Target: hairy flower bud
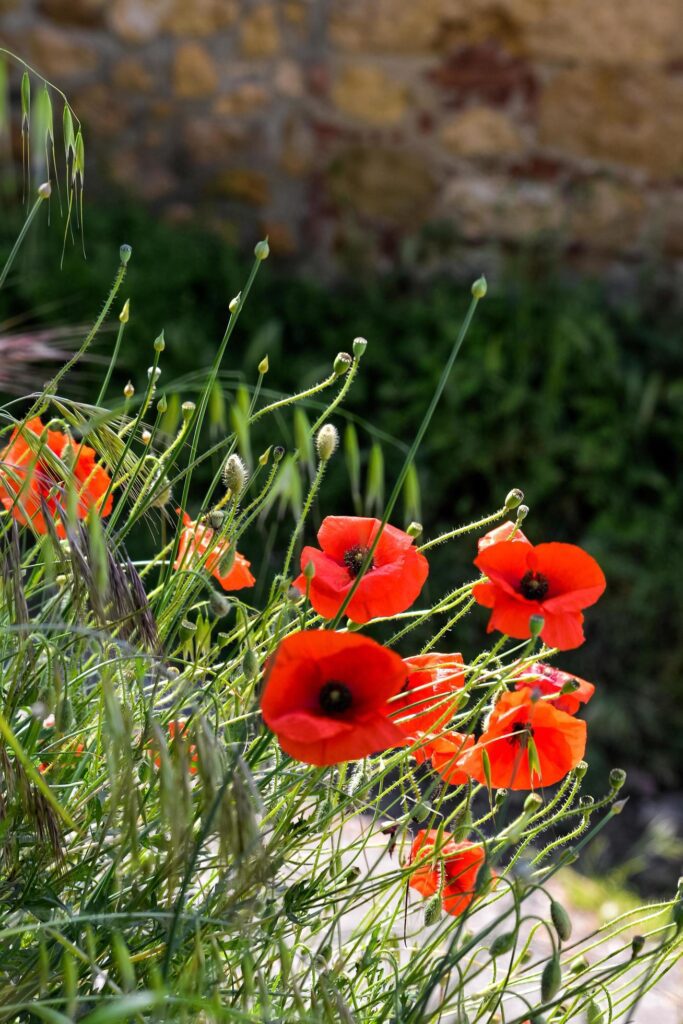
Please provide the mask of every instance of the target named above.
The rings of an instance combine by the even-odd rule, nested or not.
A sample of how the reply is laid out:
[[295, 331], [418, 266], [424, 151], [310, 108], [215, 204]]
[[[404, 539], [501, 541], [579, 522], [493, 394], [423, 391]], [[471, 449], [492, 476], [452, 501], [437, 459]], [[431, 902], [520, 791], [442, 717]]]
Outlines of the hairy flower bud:
[[499, 935], [494, 939], [489, 948], [489, 954], [493, 959], [508, 952], [513, 948], [518, 934], [513, 930]]
[[337, 377], [344, 375], [347, 372], [353, 361], [351, 356], [345, 352], [339, 352], [335, 358], [333, 365], [333, 370]]
[[222, 469], [222, 480], [225, 487], [236, 497], [244, 490], [248, 477], [248, 472], [244, 463], [240, 457], [236, 454], [231, 454], [226, 460]]
[[338, 446], [339, 440], [339, 435], [335, 425], [328, 423], [322, 426], [318, 432], [315, 443], [319, 459], [323, 462], [327, 462], [331, 458]]
[[522, 490], [518, 488], [514, 488], [507, 494], [504, 505], [505, 509], [509, 511], [513, 510], [520, 505], [524, 498], [524, 494]]
[[437, 923], [441, 917], [442, 913], [442, 900], [440, 895], [437, 893], [430, 898], [425, 907], [424, 914], [424, 922], [427, 927]]
[[352, 344], [352, 348], [353, 354], [356, 359], [360, 359], [364, 354], [368, 344], [366, 339], [362, 337], [356, 337]]
[[259, 665], [258, 660], [252, 649], [248, 648], [243, 657], [242, 666], [245, 677], [249, 679], [257, 678], [256, 677], [259, 671]]
[[216, 618], [221, 618], [227, 615], [231, 608], [231, 602], [225, 595], [221, 594], [216, 591], [212, 591], [210, 597], [210, 607], [213, 614]]

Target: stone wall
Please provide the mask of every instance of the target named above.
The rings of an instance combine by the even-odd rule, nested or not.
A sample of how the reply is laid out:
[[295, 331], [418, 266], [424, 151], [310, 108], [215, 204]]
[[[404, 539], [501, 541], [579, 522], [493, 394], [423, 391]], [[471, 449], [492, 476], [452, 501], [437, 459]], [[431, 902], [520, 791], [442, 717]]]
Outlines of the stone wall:
[[177, 219], [201, 215], [232, 239], [247, 240], [267, 231], [274, 249], [320, 262], [352, 258], [387, 264], [412, 245], [413, 259], [426, 265], [440, 259], [493, 262], [501, 252], [542, 240], [553, 244], [567, 261], [589, 272], [663, 255], [670, 264], [683, 260], [683, 4], [678, 0], [137, 0], [0, 0], [0, 38], [65, 90], [85, 124], [88, 159], [97, 156], [97, 178], [123, 187]]

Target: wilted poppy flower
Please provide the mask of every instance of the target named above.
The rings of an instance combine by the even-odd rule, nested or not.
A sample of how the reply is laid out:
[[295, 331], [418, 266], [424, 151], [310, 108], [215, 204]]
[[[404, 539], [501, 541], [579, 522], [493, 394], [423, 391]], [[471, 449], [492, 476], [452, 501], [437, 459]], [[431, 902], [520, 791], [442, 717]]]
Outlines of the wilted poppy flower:
[[[364, 623], [375, 617], [395, 615], [411, 606], [418, 596], [428, 575], [429, 568], [426, 558], [415, 549], [412, 536], [387, 524], [382, 533], [369, 568], [363, 577], [346, 609], [346, 614], [353, 622]], [[310, 602], [316, 612], [329, 619], [335, 616], [356, 578], [381, 524], [376, 518], [333, 516], [325, 518], [317, 535], [321, 550], [306, 546], [301, 553], [301, 569], [313, 562], [315, 573], [310, 585]], [[293, 584], [300, 592], [306, 593], [307, 580], [302, 573]]]
[[520, 691], [505, 693], [496, 704], [483, 733], [470, 752], [462, 758], [460, 765], [465, 772], [480, 783], [487, 783], [483, 754], [486, 750], [490, 767], [490, 780], [492, 787], [522, 790], [551, 785], [559, 781], [583, 759], [586, 742], [586, 724], [543, 700], [534, 700], [531, 689], [525, 688]]
[[606, 587], [605, 577], [597, 562], [579, 547], [563, 543], [527, 544], [508, 540], [491, 545], [479, 553], [474, 564], [489, 578], [474, 585], [472, 593], [477, 603], [492, 609], [487, 631], [498, 630], [514, 638], [525, 639], [531, 636], [529, 622], [532, 615], [541, 615], [545, 621], [540, 635], [546, 644], [563, 650], [579, 646], [584, 641], [582, 609], [596, 603]]
[[399, 691], [405, 680], [405, 667], [400, 657], [371, 639], [360, 635], [318, 630], [298, 632], [284, 639], [266, 665], [265, 687], [261, 700], [261, 709], [265, 723], [277, 736], [283, 750], [297, 760], [321, 766], [349, 761], [405, 743], [405, 735], [387, 716], [386, 701]]
[[0, 454], [0, 501], [19, 523], [29, 524], [37, 534], [46, 534], [47, 527], [43, 513], [43, 502], [55, 524], [55, 528], [59, 537], [65, 537], [66, 533], [61, 517], [68, 504], [67, 491], [72, 486], [75, 494], [75, 512], [79, 519], [85, 518], [90, 508], [96, 508], [101, 516], [110, 515], [114, 500], [111, 494], [104, 501], [112, 479], [96, 461], [96, 452], [60, 430], [47, 430], [39, 417], [34, 417], [12, 432], [8, 444]]
[[491, 530], [478, 540], [478, 552], [480, 553], [491, 545], [510, 540], [527, 544], [531, 543], [520, 529], [515, 530], [515, 523], [511, 521], [507, 521]]
[[400, 695], [392, 700], [389, 705], [392, 718], [409, 738], [428, 732], [436, 726], [446, 726], [457, 704], [455, 694], [465, 683], [463, 658], [460, 653], [448, 654], [429, 653], [404, 659], [407, 677]]
[[238, 552], [234, 552], [234, 560], [230, 564], [230, 543], [226, 540], [220, 540], [214, 543], [214, 530], [207, 525], [191, 520], [187, 513], [182, 513], [184, 528], [181, 532], [177, 556], [173, 569], [191, 568], [196, 560], [217, 579], [223, 589], [233, 591], [254, 586], [255, 578], [250, 571], [250, 562]]
[[440, 834], [438, 830], [421, 830], [416, 836], [412, 846], [409, 864], [414, 867], [409, 879], [409, 885], [425, 897], [431, 897], [441, 890], [444, 910], [455, 916], [462, 914], [470, 905], [475, 897], [477, 877], [485, 859], [485, 851], [483, 845], [466, 842], [454, 842], [448, 833]]
[[473, 748], [475, 741], [473, 736], [452, 732], [430, 742], [428, 747], [432, 766], [445, 782], [451, 785], [461, 785], [467, 782], [471, 776], [462, 768], [462, 760], [466, 753]]
[[[543, 697], [550, 697], [553, 705], [559, 710], [574, 714], [579, 710], [581, 705], [587, 703], [593, 696], [596, 687], [591, 683], [543, 662], [534, 663], [523, 669], [515, 681], [515, 689], [520, 690], [528, 687], [533, 691], [538, 691]], [[568, 689], [573, 685], [571, 692], [562, 693], [563, 687]]]

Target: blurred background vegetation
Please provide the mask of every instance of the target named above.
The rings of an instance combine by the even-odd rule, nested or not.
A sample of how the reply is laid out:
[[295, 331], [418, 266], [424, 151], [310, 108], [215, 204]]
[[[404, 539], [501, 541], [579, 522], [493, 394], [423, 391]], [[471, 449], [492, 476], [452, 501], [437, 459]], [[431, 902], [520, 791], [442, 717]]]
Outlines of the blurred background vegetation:
[[[525, 529], [532, 540], [566, 540], [586, 546], [604, 566], [609, 585], [603, 601], [587, 616], [587, 645], [562, 657], [561, 666], [596, 682], [600, 696], [588, 708], [594, 778], [615, 764], [632, 769], [630, 785], [650, 796], [675, 784], [683, 750], [683, 585], [680, 536], [683, 508], [683, 375], [679, 345], [679, 312], [656, 272], [642, 274], [640, 286], [616, 297], [595, 281], [567, 281], [547, 253], [530, 248], [507, 264], [482, 304], [419, 459], [419, 491], [409, 490], [402, 514], [406, 521], [420, 517], [428, 537], [499, 507], [510, 487], [522, 487], [531, 510]], [[355, 424], [361, 454], [360, 506], [354, 504], [343, 455], [334, 460], [316, 515], [348, 513], [381, 504], [382, 475], [390, 487], [406, 441], [418, 424], [468, 302], [468, 285], [443, 276], [424, 280], [421, 271], [429, 245], [445, 243], [428, 237], [406, 248], [391, 275], [375, 278], [363, 273], [327, 288], [271, 258], [260, 273], [231, 347], [211, 413], [214, 433], [240, 428], [240, 404], [265, 353], [271, 362], [266, 387], [279, 391], [297, 390], [327, 375], [337, 351], [349, 349], [356, 334], [370, 340], [361, 373], [337, 426]], [[132, 301], [124, 357], [111, 393], [118, 394], [129, 376], [140, 390], [151, 360], [153, 340], [163, 327], [167, 343], [160, 386], [169, 399], [169, 430], [183, 400], [192, 397], [193, 375], [209, 364], [225, 323], [228, 302], [244, 283], [250, 259], [200, 227], [168, 225], [137, 207], [125, 203], [86, 209], [86, 260], [77, 245], [68, 246], [62, 270], [60, 221], [35, 230], [0, 300], [1, 334], [12, 335], [91, 322], [110, 286], [121, 241], [134, 247], [123, 295]], [[432, 560], [429, 597], [471, 576], [475, 537], [441, 548]], [[77, 397], [92, 401], [114, 338], [104, 333], [85, 372], [69, 383]], [[252, 462], [269, 443], [295, 445], [297, 426], [289, 414], [277, 425], [280, 433], [241, 438], [242, 453]], [[444, 646], [473, 655], [481, 645], [487, 616], [477, 609]], [[260, 527], [245, 552], [264, 581], [277, 539]], [[305, 483], [292, 473], [281, 493], [283, 517], [297, 507]], [[6, 217], [0, 242], [6, 255], [21, 221]], [[142, 548], [152, 537], [135, 540]]]

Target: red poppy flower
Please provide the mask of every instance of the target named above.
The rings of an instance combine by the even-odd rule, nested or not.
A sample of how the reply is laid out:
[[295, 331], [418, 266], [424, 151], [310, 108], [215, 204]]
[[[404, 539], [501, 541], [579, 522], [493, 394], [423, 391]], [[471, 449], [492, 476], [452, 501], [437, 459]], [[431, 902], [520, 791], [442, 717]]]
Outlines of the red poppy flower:
[[474, 736], [453, 732], [436, 739], [429, 744], [431, 764], [435, 771], [450, 785], [461, 785], [466, 783], [470, 777], [468, 773], [462, 769], [462, 759], [474, 746]]
[[[483, 750], [487, 753], [490, 766], [490, 779], [492, 787], [522, 790], [551, 785], [559, 781], [583, 759], [586, 742], [586, 724], [542, 700], [534, 700], [530, 689], [524, 687], [522, 691], [505, 693], [498, 701], [489, 719], [486, 729], [472, 749], [460, 761], [461, 769], [481, 784], [487, 782], [483, 759]], [[531, 755], [531, 740], [535, 754]]]
[[501, 542], [510, 540], [529, 544], [530, 542], [523, 532], [519, 529], [515, 532], [515, 523], [511, 521], [507, 521], [487, 533], [478, 540], [478, 553], [493, 545]]
[[190, 568], [195, 561], [201, 562], [203, 567], [216, 578], [224, 590], [234, 591], [254, 586], [255, 578], [250, 571], [250, 563], [240, 552], [235, 552], [233, 562], [227, 572], [221, 573], [221, 563], [229, 558], [230, 546], [228, 540], [220, 540], [214, 544], [214, 530], [207, 525], [191, 520], [187, 513], [182, 513], [184, 528], [181, 532], [177, 556], [173, 569]]
[[[582, 704], [586, 704], [593, 696], [595, 687], [592, 683], [558, 669], [553, 666], [543, 662], [537, 662], [524, 669], [515, 681], [515, 689], [520, 690], [528, 687], [533, 691], [538, 690], [543, 697], [551, 697], [551, 702], [557, 709], [574, 715]], [[562, 693], [562, 689], [569, 684], [575, 684], [576, 688], [572, 692]]]
[[478, 873], [485, 860], [485, 851], [483, 845], [466, 842], [454, 842], [448, 833], [440, 834], [438, 830], [421, 830], [416, 836], [412, 846], [409, 864], [414, 866], [408, 884], [427, 899], [441, 890], [444, 909], [455, 917], [462, 914], [471, 904], [475, 896]]
[[445, 654], [430, 653], [403, 659], [407, 677], [400, 695], [392, 700], [389, 705], [392, 718], [403, 732], [409, 737], [428, 732], [436, 726], [445, 727], [457, 705], [454, 693], [465, 685], [464, 662], [461, 653]]
[[310, 629], [285, 638], [267, 664], [261, 708], [265, 723], [277, 736], [283, 750], [297, 760], [321, 766], [349, 761], [405, 743], [405, 735], [387, 716], [386, 701], [400, 690], [405, 681], [405, 667], [400, 657], [371, 639], [360, 635]]
[[[429, 567], [426, 558], [415, 549], [412, 536], [388, 524], [383, 530], [371, 563], [346, 609], [347, 616], [354, 622], [364, 623], [377, 616], [392, 616], [410, 607], [417, 598], [428, 575]], [[333, 618], [350, 590], [381, 524], [376, 518], [333, 516], [324, 519], [317, 536], [321, 549], [305, 546], [301, 555], [302, 570], [312, 561], [316, 572], [310, 584], [310, 602], [314, 609], [325, 618]], [[307, 581], [302, 573], [294, 583], [295, 588], [305, 594]]]
[[[60, 517], [67, 504], [67, 490], [72, 485], [76, 495], [75, 509], [79, 519], [85, 518], [90, 508], [95, 507], [101, 516], [110, 515], [114, 500], [111, 494], [104, 501], [112, 479], [96, 461], [96, 452], [91, 448], [78, 442], [60, 430], [47, 430], [38, 416], [12, 431], [8, 444], [0, 454], [0, 501], [20, 524], [29, 524], [37, 534], [46, 534], [47, 527], [43, 513], [43, 501], [48, 509], [59, 537], [66, 537], [66, 532]], [[51, 455], [41, 454], [41, 449], [50, 451]]]
[[[169, 741], [171, 745], [178, 741], [183, 742], [186, 740], [186, 733], [187, 727], [185, 719], [177, 719], [168, 723], [167, 729], [169, 737]], [[196, 744], [190, 744], [187, 749], [187, 753], [189, 762], [188, 770], [191, 775], [196, 775], [198, 771], [198, 754]], [[159, 768], [161, 764], [161, 758], [157, 755], [154, 759], [155, 766]]]
[[540, 635], [546, 644], [564, 650], [579, 646], [584, 641], [582, 609], [596, 603], [606, 587], [605, 577], [597, 562], [579, 547], [565, 543], [528, 544], [505, 540], [485, 548], [475, 560], [475, 565], [489, 578], [474, 585], [472, 593], [478, 603], [492, 609], [487, 631], [498, 630], [521, 640], [530, 637], [529, 619], [533, 615], [541, 615], [545, 621]]

